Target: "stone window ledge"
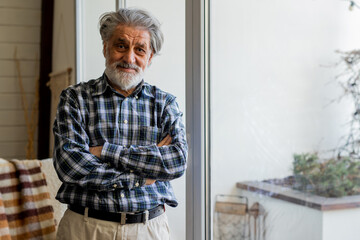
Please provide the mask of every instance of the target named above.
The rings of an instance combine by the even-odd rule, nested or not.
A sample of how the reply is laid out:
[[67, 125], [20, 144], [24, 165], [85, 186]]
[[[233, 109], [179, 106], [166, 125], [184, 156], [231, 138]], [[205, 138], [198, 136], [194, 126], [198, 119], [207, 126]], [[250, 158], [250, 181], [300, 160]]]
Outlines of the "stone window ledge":
[[328, 198], [310, 194], [301, 192], [293, 189], [289, 187], [285, 187], [266, 182], [260, 181], [247, 181], [243, 182], [237, 182], [237, 188], [245, 190], [256, 193], [260, 195], [282, 200], [322, 211], [336, 210], [358, 208], [360, 207], [360, 195], [348, 196], [337, 198]]

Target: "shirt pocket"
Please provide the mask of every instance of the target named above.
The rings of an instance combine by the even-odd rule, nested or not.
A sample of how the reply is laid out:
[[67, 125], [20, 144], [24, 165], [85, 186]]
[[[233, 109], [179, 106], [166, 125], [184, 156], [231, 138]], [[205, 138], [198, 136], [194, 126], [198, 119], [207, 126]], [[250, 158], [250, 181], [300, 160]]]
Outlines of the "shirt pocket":
[[135, 140], [136, 138], [137, 145], [143, 146], [155, 144], [155, 145], [159, 143], [160, 141], [161, 133], [161, 129], [157, 127], [147, 126], [139, 126], [138, 130], [133, 132], [135, 135], [133, 139]]

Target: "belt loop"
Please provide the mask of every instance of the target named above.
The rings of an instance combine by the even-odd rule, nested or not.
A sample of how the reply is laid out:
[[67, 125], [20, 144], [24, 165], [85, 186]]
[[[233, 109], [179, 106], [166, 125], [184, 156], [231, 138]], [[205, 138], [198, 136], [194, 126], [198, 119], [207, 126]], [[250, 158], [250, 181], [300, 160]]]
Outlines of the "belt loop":
[[126, 223], [126, 213], [122, 212], [121, 213], [121, 219], [120, 223], [121, 225], [125, 225]]
[[84, 222], [88, 222], [88, 212], [89, 208], [87, 207], [86, 206], [84, 213]]
[[143, 222], [145, 226], [148, 222], [149, 218], [149, 211], [147, 210], [145, 210], [143, 214], [143, 219], [144, 217]]

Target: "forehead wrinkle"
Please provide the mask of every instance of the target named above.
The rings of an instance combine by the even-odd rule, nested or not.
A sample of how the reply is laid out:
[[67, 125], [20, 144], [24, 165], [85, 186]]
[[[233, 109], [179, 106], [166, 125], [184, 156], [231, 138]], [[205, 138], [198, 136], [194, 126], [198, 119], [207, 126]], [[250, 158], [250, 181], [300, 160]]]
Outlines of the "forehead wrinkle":
[[[148, 47], [149, 44], [143, 39], [140, 38], [137, 42], [137, 38], [134, 39], [135, 44], [134, 45], [138, 47], [144, 48]], [[128, 44], [130, 43], [129, 39], [123, 37], [119, 37], [115, 42], [116, 43], [124, 43]]]
[[149, 31], [143, 28], [139, 27], [134, 27], [123, 25], [119, 25], [116, 29], [114, 33], [114, 35], [117, 35], [117, 40], [120, 39], [121, 39], [125, 42], [137, 42], [148, 45], [147, 41], [150, 41], [151, 36], [150, 35]]
[[119, 37], [116, 41], [117, 42], [122, 42], [127, 43], [130, 41], [128, 39]]

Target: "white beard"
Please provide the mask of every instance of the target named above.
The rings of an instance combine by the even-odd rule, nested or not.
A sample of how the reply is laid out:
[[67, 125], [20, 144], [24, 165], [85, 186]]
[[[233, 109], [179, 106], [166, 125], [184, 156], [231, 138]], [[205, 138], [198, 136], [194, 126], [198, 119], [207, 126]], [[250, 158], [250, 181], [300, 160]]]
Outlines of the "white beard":
[[[110, 81], [116, 86], [125, 91], [129, 90], [136, 87], [142, 80], [144, 75], [144, 71], [138, 66], [134, 64], [128, 64], [120, 62], [115, 62], [111, 64], [108, 63], [108, 59], [109, 57], [107, 55], [106, 60], [106, 67], [105, 72], [109, 80]], [[136, 70], [136, 72], [134, 73], [123, 72], [117, 69], [118, 66], [120, 66], [128, 68], [132, 68]]]

